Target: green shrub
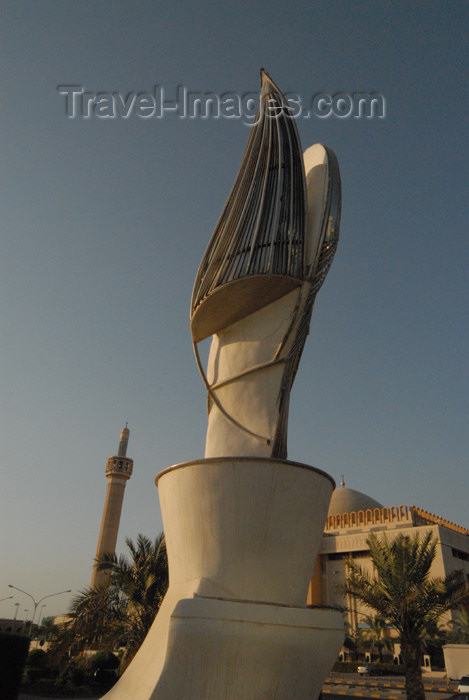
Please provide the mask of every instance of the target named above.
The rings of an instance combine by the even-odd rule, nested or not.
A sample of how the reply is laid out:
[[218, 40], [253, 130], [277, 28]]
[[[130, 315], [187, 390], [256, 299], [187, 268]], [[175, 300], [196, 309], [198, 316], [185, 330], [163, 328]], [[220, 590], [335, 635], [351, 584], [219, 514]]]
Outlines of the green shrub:
[[[402, 665], [390, 663], [381, 663], [373, 662], [372, 665], [374, 669], [373, 675], [380, 675], [387, 676], [396, 675], [400, 676], [404, 675], [404, 668]], [[349, 661], [345, 662], [337, 661], [332, 670], [339, 673], [357, 673], [358, 666], [363, 664], [366, 662], [360, 661]]]
[[345, 673], [356, 673], [359, 662], [355, 661], [347, 661], [343, 662], [338, 660], [334, 665], [333, 670], [334, 672]]
[[106, 691], [110, 689], [117, 681], [117, 674], [115, 670], [109, 669], [98, 669], [94, 674], [94, 679], [96, 683], [97, 683], [101, 690]]
[[116, 655], [111, 652], [99, 651], [91, 658], [90, 662], [90, 666], [94, 671], [101, 670], [114, 670], [118, 668], [120, 664], [120, 660]]
[[16, 700], [20, 689], [23, 672], [28, 652], [30, 641], [29, 637], [8, 633], [0, 633], [0, 697], [4, 700]]
[[78, 686], [85, 685], [91, 682], [92, 675], [86, 663], [80, 660], [76, 660], [72, 659], [64, 670], [60, 677], [60, 683], [65, 684], [69, 683], [73, 686]]
[[47, 654], [43, 650], [37, 649], [33, 649], [28, 655], [26, 662], [26, 666], [25, 670], [24, 679], [27, 684], [35, 684], [39, 680], [43, 678], [49, 678], [51, 674], [51, 670], [49, 667]]
[[32, 668], [43, 668], [47, 666], [47, 653], [40, 649], [33, 649], [28, 655], [26, 663], [26, 666]]
[[29, 685], [36, 684], [38, 680], [45, 678], [49, 678], [50, 674], [49, 669], [45, 668], [31, 667], [26, 667], [24, 675], [24, 682]]
[[405, 674], [404, 666], [399, 664], [389, 663], [384, 663], [380, 664], [375, 664], [381, 671], [383, 675], [396, 675], [401, 676]]

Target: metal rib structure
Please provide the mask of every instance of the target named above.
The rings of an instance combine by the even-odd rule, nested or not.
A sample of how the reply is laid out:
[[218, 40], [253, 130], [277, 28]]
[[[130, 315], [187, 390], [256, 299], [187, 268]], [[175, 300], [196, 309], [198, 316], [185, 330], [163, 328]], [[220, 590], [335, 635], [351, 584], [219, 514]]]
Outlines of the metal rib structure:
[[[259, 308], [296, 286], [304, 276], [305, 258], [304, 236], [306, 212], [304, 172], [298, 133], [286, 100], [265, 72], [262, 72], [262, 86], [259, 107], [237, 178], [200, 266], [195, 283], [192, 301], [192, 328], [194, 340], [200, 340], [252, 311], [252, 295], [257, 298]], [[236, 307], [226, 320], [219, 312], [225, 306], [223, 298], [216, 299], [215, 295], [226, 286], [248, 278], [250, 282], [236, 298]], [[265, 281], [259, 276], [282, 276], [275, 293], [266, 287]], [[214, 325], [214, 317], [219, 319]]]
[[[191, 327], [193, 339], [197, 342], [285, 294], [305, 280], [316, 276], [321, 285], [331, 261], [338, 235], [338, 217], [340, 213], [340, 182], [337, 162], [333, 153], [328, 150], [330, 170], [330, 188], [321, 244], [312, 260], [307, 260], [305, 239], [306, 205], [305, 176], [300, 142], [295, 120], [286, 99], [266, 72], [261, 70], [262, 83], [259, 108], [236, 180], [202, 261], [195, 282], [191, 307]], [[320, 258], [326, 256], [330, 260], [319, 266]], [[245, 281], [241, 287], [235, 283]], [[327, 226], [333, 220], [334, 226]]]

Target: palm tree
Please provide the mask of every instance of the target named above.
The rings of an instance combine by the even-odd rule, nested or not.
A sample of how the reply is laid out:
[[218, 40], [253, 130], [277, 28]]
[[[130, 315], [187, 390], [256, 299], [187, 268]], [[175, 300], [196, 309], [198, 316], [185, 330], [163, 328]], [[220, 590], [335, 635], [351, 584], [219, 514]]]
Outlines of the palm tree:
[[364, 615], [363, 618], [367, 628], [365, 631], [367, 637], [371, 644], [371, 649], [375, 648], [378, 650], [379, 662], [383, 662], [383, 649], [390, 649], [392, 645], [390, 638], [385, 636], [385, 632], [388, 627], [386, 620], [380, 613], [373, 615]]
[[401, 534], [391, 544], [385, 536], [382, 541], [372, 534], [367, 541], [375, 574], [371, 576], [352, 560], [348, 561], [347, 579], [341, 590], [345, 594], [349, 594], [380, 615], [395, 628], [400, 638], [401, 653], [405, 670], [406, 696], [408, 700], [425, 700], [421, 671], [422, 640], [425, 628], [440, 618], [443, 613], [459, 606], [469, 599], [468, 589], [461, 580], [461, 572], [454, 572], [445, 578], [430, 578], [430, 569], [435, 556], [436, 542], [429, 531], [421, 543], [418, 534], [414, 538]]
[[131, 562], [125, 556], [103, 555], [98, 562], [98, 570], [110, 570], [110, 597], [117, 594], [119, 601], [123, 598], [125, 602], [125, 614], [122, 620], [120, 605], [116, 600], [118, 617], [123, 623], [123, 628], [127, 652], [126, 657], [133, 656], [143, 641], [158, 611], [168, 587], [168, 568], [164, 535], [160, 534], [153, 543], [147, 538], [140, 534], [135, 545], [130, 539], [126, 539], [126, 543], [131, 555]]
[[96, 559], [98, 570], [110, 571], [109, 582], [101, 586], [84, 590], [73, 600], [68, 615], [69, 619], [63, 626], [54, 643], [51, 655], [58, 659], [65, 654], [72, 656], [84, 648], [111, 650], [118, 646], [125, 646], [123, 666], [127, 665], [133, 657], [143, 641], [158, 611], [168, 586], [168, 568], [164, 536], [161, 532], [154, 542], [139, 533], [135, 544], [131, 539], [126, 539], [126, 544], [130, 552], [130, 559], [124, 555], [106, 554]]
[[42, 640], [46, 641], [50, 641], [54, 636], [57, 630], [57, 626], [54, 622], [54, 617], [45, 617], [42, 621], [41, 625], [39, 629], [39, 634]]
[[454, 618], [451, 622], [452, 629], [448, 636], [448, 640], [452, 643], [469, 644], [469, 608], [467, 607], [456, 612]]
[[363, 641], [362, 632], [360, 628], [353, 629], [347, 621], [345, 624], [345, 638], [343, 643], [343, 647], [348, 650], [351, 654], [354, 660], [358, 660], [359, 647], [362, 645]]

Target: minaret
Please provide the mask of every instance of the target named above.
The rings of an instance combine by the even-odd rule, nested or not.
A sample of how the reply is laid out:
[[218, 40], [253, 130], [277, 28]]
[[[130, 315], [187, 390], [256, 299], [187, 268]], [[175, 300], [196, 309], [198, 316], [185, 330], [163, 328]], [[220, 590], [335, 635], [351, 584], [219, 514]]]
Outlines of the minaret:
[[[106, 474], [108, 481], [106, 497], [96, 553], [96, 558], [106, 553], [114, 554], [117, 538], [126, 481], [130, 478], [133, 468], [133, 460], [125, 456], [129, 438], [129, 430], [126, 424], [121, 433], [117, 455], [109, 458], [106, 465]], [[98, 571], [95, 563], [93, 571], [90, 587], [94, 588], [108, 583], [109, 575], [106, 571]]]

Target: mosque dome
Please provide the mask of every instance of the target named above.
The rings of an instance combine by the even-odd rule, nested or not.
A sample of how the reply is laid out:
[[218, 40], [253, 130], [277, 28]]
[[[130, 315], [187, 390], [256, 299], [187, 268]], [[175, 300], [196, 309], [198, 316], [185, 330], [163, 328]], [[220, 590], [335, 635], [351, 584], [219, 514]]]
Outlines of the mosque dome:
[[341, 485], [333, 491], [328, 512], [328, 516], [351, 512], [353, 511], [357, 512], [363, 510], [379, 508], [383, 508], [383, 505], [364, 493], [345, 487], [345, 483], [342, 477]]

